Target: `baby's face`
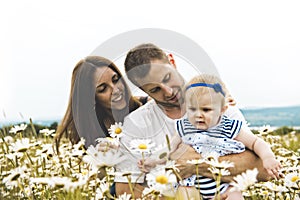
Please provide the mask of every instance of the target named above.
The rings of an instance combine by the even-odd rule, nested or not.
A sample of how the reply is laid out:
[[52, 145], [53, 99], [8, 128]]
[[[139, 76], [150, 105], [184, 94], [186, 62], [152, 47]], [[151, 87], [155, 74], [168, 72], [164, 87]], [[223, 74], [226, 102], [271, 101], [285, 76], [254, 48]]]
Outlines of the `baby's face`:
[[190, 122], [192, 124], [198, 129], [205, 130], [214, 126], [217, 125], [223, 112], [224, 112], [222, 104], [222, 97], [220, 93], [216, 93], [213, 89], [209, 88], [201, 88], [201, 93], [200, 93], [196, 91], [200, 89], [198, 88], [192, 88], [186, 91], [186, 99], [187, 115]]

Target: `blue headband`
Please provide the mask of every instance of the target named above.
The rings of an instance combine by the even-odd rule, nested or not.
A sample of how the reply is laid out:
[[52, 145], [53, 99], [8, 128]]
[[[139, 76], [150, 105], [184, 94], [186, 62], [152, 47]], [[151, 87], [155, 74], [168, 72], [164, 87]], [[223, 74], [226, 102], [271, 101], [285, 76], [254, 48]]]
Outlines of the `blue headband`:
[[225, 98], [225, 94], [223, 90], [222, 91], [222, 86], [218, 83], [213, 84], [203, 83], [195, 83], [193, 84], [192, 84], [186, 87], [186, 91], [187, 90], [194, 87], [206, 87], [213, 88], [216, 93], [220, 92]]

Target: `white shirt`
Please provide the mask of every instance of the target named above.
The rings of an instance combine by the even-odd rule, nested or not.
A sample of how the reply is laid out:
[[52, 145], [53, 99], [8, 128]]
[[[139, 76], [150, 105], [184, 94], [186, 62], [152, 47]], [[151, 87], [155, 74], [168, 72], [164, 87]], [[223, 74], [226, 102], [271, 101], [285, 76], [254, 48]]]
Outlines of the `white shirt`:
[[[124, 136], [120, 139], [121, 143], [121, 147], [120, 149], [124, 154], [128, 156], [128, 159], [121, 163], [116, 166], [116, 171], [119, 172], [115, 177], [115, 182], [128, 182], [127, 178], [120, 174], [130, 172], [131, 174], [132, 182], [144, 183], [144, 174], [142, 174], [137, 166], [137, 162], [142, 158], [141, 155], [136, 154], [132, 155], [128, 151], [130, 148], [130, 142], [135, 139], [150, 139], [158, 146], [163, 146], [167, 150], [166, 134], [170, 139], [177, 134], [175, 126], [177, 119], [172, 119], [167, 116], [156, 103], [153, 99], [145, 105], [130, 113], [124, 120], [123, 126], [123, 130]], [[245, 120], [242, 114], [236, 106], [229, 106], [225, 113], [229, 118], [236, 119], [243, 121]], [[150, 156], [153, 158], [158, 158], [158, 154]], [[183, 116], [181, 119], [186, 116]]]

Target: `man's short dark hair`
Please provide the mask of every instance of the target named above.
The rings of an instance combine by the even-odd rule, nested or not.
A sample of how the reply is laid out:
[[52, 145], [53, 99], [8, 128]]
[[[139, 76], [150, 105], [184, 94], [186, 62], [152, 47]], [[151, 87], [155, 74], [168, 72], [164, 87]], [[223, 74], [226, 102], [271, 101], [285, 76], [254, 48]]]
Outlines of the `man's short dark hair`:
[[147, 43], [139, 45], [132, 49], [127, 53], [124, 65], [125, 65], [125, 70], [129, 80], [135, 84], [137, 86], [139, 86], [136, 80], [138, 78], [142, 78], [146, 76], [149, 73], [151, 65], [151, 61], [155, 60], [159, 60], [163, 61], [167, 63], [170, 63], [168, 58], [165, 52], [161, 49], [153, 44], [149, 43]]

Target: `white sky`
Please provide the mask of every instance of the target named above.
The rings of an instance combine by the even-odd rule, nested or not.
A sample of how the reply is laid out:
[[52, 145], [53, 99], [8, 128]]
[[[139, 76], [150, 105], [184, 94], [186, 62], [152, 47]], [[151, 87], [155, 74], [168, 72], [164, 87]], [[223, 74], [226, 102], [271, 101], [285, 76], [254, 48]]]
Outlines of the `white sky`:
[[7, 119], [22, 119], [21, 114], [26, 120], [30, 117], [34, 119], [61, 118], [67, 106], [72, 69], [78, 61], [88, 55], [103, 42], [118, 34], [128, 31], [141, 28], [157, 28], [168, 29], [183, 34], [198, 43], [208, 54], [215, 64], [221, 76], [236, 99], [239, 107], [286, 106], [300, 104], [300, 83], [299, 78], [300, 58], [300, 14], [298, 1], [263, 1], [259, 0], [249, 1], [233, 0], [221, 1], [163, 1], [159, 0], [145, 1], [138, 0], [82, 1], [44, 1], [34, 0], [18, 1], [1, 1], [0, 6], [0, 110], [5, 112], [6, 118], [0, 113], [0, 121]]

